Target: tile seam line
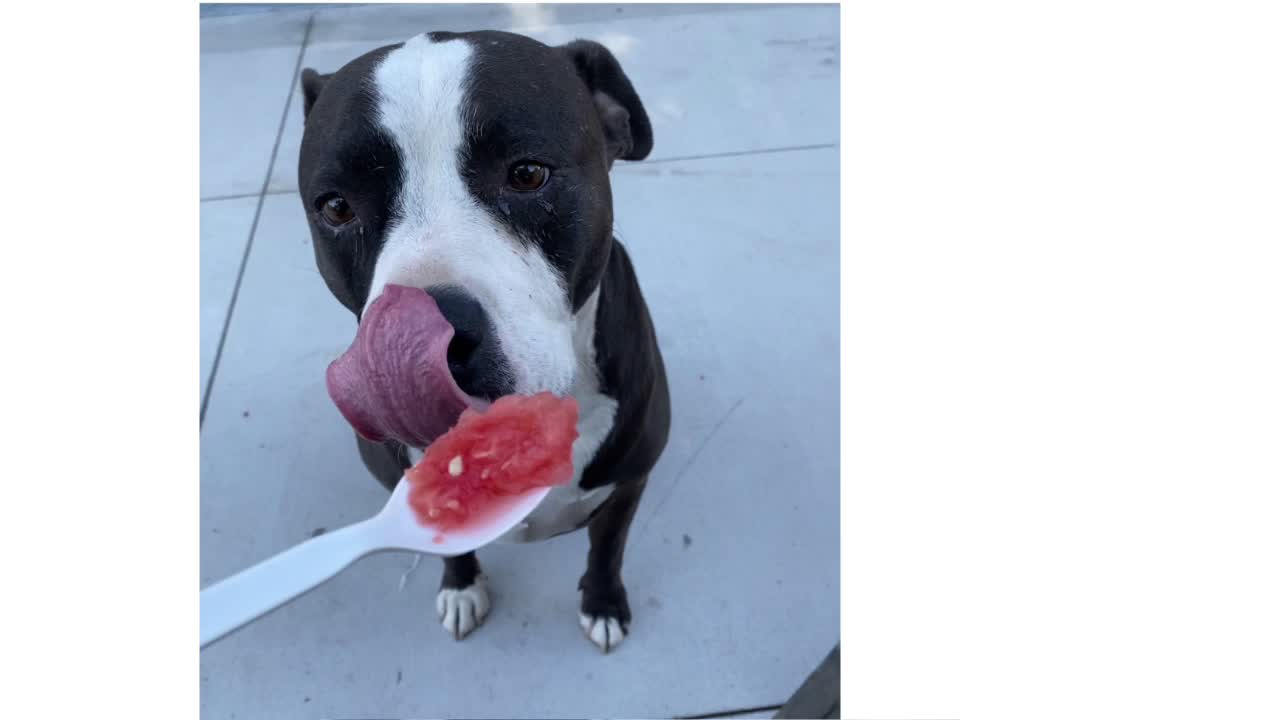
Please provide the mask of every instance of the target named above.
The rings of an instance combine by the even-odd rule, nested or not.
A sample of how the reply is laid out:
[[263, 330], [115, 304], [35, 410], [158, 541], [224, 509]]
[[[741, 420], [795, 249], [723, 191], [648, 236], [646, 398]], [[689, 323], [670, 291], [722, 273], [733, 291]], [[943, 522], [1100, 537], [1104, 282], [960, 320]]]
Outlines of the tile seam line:
[[647, 160], [631, 165], [619, 166], [620, 170], [631, 167], [639, 167], [645, 165], [684, 161], [746, 156], [801, 151], [838, 148], [838, 142], [812, 144], [734, 151], [728, 151], [696, 155], [664, 157]]
[[280, 143], [284, 132], [303, 61], [310, 37], [315, 15], [314, 11], [309, 17], [299, 49], [278, 128], [253, 218], [239, 267], [219, 339], [202, 399], [199, 417], [199, 426], [202, 431], [223, 353], [230, 326], [232, 321], [243, 279], [254, 241], [273, 171]]
[[677, 472], [666, 492], [657, 502], [640, 527], [632, 536], [637, 539], [644, 536], [648, 528], [659, 511], [674, 494], [683, 475], [691, 468], [705, 448], [734, 413], [745, 401], [745, 396], [738, 399], [719, 419], [711, 429], [704, 437]]
[[297, 191], [292, 188], [287, 190], [269, 190], [264, 193], [260, 192], [240, 193], [202, 197], [200, 199], [201, 203], [255, 198], [261, 195], [271, 196], [276, 195], [290, 194]]

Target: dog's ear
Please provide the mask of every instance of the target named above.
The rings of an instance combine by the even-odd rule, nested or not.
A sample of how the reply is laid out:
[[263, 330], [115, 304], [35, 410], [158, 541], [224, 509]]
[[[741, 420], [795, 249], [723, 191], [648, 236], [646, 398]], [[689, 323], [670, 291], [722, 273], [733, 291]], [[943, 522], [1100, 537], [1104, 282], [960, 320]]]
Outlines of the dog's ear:
[[308, 116], [321, 91], [332, 75], [322, 75], [313, 69], [307, 68], [302, 70], [300, 82], [303, 94], [303, 105], [304, 119]]
[[572, 61], [580, 77], [592, 94], [606, 137], [610, 159], [642, 160], [650, 153], [653, 144], [652, 129], [646, 112], [631, 83], [610, 51], [597, 41], [577, 40], [561, 47]]

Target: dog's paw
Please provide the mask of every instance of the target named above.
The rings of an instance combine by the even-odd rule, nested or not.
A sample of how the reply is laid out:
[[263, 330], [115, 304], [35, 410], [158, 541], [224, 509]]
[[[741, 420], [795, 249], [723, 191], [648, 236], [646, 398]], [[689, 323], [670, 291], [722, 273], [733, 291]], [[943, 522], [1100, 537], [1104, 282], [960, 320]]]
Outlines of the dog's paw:
[[442, 588], [437, 595], [436, 605], [439, 618], [444, 629], [453, 636], [456, 641], [465, 637], [483, 622], [490, 608], [490, 600], [482, 578], [477, 577], [473, 584], [464, 588]]
[[579, 622], [587, 638], [603, 652], [608, 653], [617, 648], [625, 639], [629, 631], [631, 616], [625, 589], [619, 584], [600, 591], [584, 581], [582, 585], [583, 594]]
[[589, 640], [605, 653], [617, 648], [623, 641], [627, 634], [627, 629], [616, 617], [602, 616], [591, 616], [581, 612], [579, 616], [580, 625]]

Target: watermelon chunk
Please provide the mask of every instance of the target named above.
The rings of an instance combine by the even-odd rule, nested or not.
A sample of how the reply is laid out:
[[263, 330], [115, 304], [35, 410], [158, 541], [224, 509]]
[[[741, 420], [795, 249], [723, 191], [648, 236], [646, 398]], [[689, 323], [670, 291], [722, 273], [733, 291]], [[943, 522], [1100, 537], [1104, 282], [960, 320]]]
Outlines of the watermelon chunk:
[[454, 529], [482, 516], [498, 499], [521, 494], [531, 489], [568, 483], [573, 475], [572, 446], [577, 434], [578, 407], [573, 397], [561, 398], [546, 392], [531, 396], [507, 396], [500, 398], [484, 411], [464, 410], [455, 426], [431, 443], [420, 462], [405, 472], [410, 485], [409, 502], [419, 522], [443, 530]]

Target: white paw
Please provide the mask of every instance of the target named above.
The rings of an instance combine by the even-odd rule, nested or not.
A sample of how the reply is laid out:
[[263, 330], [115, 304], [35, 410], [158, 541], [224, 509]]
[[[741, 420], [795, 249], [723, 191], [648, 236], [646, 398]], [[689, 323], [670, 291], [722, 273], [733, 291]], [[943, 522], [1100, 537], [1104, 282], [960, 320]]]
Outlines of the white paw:
[[582, 628], [588, 639], [604, 652], [607, 653], [616, 648], [622, 643], [626, 636], [622, 626], [616, 618], [596, 616], [590, 616], [580, 613], [579, 620]]
[[437, 595], [436, 602], [437, 611], [443, 628], [457, 640], [461, 640], [483, 622], [490, 608], [490, 600], [482, 579], [478, 577], [474, 584], [462, 589], [442, 588]]

